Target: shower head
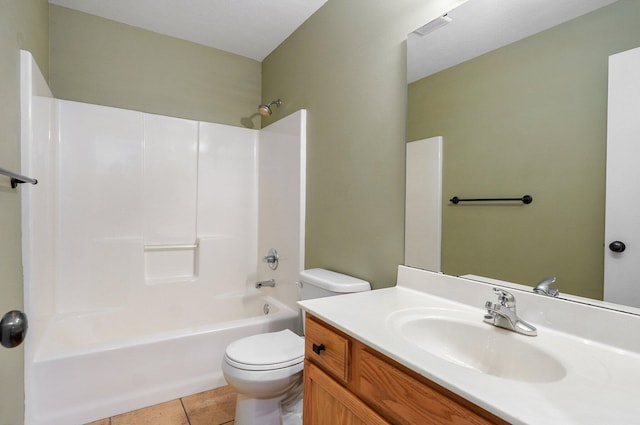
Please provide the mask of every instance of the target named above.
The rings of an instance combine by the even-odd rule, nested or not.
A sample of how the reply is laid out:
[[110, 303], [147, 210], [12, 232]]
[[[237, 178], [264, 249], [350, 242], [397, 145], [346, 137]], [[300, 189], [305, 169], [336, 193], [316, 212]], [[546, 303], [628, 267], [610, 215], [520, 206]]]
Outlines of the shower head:
[[270, 116], [272, 113], [271, 105], [276, 105], [277, 107], [281, 106], [282, 102], [279, 98], [276, 100], [272, 101], [268, 104], [259, 105], [258, 108], [258, 112], [263, 116]]

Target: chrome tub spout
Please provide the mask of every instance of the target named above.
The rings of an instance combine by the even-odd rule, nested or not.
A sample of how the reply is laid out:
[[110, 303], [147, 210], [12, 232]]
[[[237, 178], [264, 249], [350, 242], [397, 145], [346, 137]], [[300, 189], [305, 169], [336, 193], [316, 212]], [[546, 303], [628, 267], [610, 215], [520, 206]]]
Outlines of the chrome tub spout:
[[275, 287], [276, 284], [275, 279], [271, 279], [269, 280], [256, 282], [255, 287], [259, 289], [263, 287]]

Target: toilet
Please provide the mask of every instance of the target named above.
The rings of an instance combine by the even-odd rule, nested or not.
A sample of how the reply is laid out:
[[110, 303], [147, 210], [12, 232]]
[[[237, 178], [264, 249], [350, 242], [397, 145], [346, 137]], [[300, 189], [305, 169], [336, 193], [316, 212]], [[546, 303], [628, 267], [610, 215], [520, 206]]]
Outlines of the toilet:
[[[243, 338], [229, 344], [226, 349], [222, 366], [222, 370], [227, 383], [237, 391], [236, 415], [235, 425], [280, 425], [284, 423], [301, 423], [299, 419], [301, 414], [302, 376], [304, 361], [304, 338], [287, 329], [282, 331], [259, 334]], [[300, 297], [303, 300], [371, 290], [369, 282], [350, 276], [324, 269], [316, 268], [303, 271], [300, 275]]]

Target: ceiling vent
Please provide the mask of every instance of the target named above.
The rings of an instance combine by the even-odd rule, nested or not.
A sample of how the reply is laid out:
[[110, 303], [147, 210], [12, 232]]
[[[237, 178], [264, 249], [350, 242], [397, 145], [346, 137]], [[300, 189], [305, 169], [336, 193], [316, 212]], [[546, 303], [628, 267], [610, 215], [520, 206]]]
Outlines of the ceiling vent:
[[421, 27], [413, 32], [421, 36], [424, 36], [446, 25], [452, 21], [452, 18], [447, 16], [449, 15], [445, 14], [433, 20]]

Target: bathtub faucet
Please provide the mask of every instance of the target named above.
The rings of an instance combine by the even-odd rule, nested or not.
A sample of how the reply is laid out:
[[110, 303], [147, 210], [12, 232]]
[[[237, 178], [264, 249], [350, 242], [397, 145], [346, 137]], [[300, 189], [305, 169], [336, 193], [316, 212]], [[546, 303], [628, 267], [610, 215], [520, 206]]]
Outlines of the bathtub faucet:
[[276, 284], [275, 279], [269, 279], [271, 280], [264, 281], [260, 281], [255, 284], [255, 287], [259, 289], [263, 287], [275, 287]]

